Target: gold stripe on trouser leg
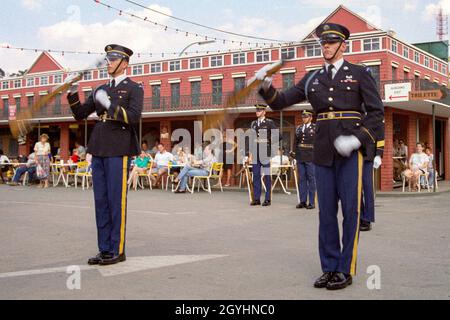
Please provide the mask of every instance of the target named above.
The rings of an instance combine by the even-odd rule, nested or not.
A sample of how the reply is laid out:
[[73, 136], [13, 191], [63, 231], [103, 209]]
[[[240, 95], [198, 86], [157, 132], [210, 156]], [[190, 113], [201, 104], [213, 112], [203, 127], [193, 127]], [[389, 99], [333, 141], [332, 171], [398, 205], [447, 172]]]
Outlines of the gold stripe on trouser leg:
[[363, 159], [362, 152], [358, 152], [358, 186], [357, 190], [358, 194], [357, 207], [357, 227], [355, 232], [355, 236], [354, 240], [352, 258], [350, 272], [350, 273], [353, 277], [356, 273], [356, 268], [357, 256], [359, 236], [360, 219], [361, 209], [362, 186]]
[[123, 159], [122, 183], [122, 187], [121, 208], [121, 220], [120, 239], [119, 254], [123, 254], [124, 250], [125, 238], [126, 216], [127, 196], [127, 176], [128, 162], [128, 158], [126, 155]]
[[314, 194], [314, 204], [317, 209], [318, 207], [318, 197], [317, 190]]

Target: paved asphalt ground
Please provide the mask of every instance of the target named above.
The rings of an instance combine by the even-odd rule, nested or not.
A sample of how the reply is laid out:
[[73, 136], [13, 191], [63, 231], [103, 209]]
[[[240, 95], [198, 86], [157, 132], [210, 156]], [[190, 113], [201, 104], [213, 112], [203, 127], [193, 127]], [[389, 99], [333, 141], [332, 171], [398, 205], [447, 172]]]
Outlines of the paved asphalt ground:
[[[378, 198], [377, 203], [377, 222], [372, 232], [361, 234], [359, 253], [359, 270], [352, 286], [342, 291], [334, 292], [312, 288], [313, 282], [321, 273], [318, 255], [318, 211], [295, 210], [295, 196], [275, 194], [273, 206], [266, 208], [252, 208], [248, 206], [248, 195], [242, 192], [184, 195], [174, 195], [169, 192], [143, 190], [130, 193], [127, 234], [127, 262], [113, 267], [88, 269], [85, 260], [97, 252], [92, 192], [58, 187], [46, 190], [0, 185], [0, 241], [3, 251], [0, 257], [0, 299], [263, 299], [450, 299], [450, 194], [417, 198]], [[66, 283], [71, 275], [65, 272], [65, 266], [79, 265], [81, 269], [81, 290], [68, 290]], [[380, 268], [381, 289], [369, 290], [367, 267], [375, 265]]]

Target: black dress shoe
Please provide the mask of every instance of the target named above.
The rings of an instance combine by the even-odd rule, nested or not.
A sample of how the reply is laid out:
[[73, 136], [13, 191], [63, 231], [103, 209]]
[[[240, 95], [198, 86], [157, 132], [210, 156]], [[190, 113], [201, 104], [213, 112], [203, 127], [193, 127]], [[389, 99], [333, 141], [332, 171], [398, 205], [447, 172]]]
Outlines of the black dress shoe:
[[372, 229], [371, 224], [370, 222], [365, 221], [361, 220], [360, 223], [360, 231], [362, 232], [366, 232], [371, 230]]
[[315, 209], [315, 206], [311, 204], [310, 204], [306, 206], [306, 209], [309, 210]]
[[298, 209], [302, 209], [307, 207], [307, 204], [305, 203], [301, 203], [297, 205], [296, 208]]
[[267, 206], [270, 206], [271, 205], [271, 201], [269, 200], [265, 200], [267, 201], [263, 201], [265, 202], [261, 205], [265, 207]]
[[316, 288], [323, 288], [327, 287], [328, 282], [330, 281], [334, 274], [333, 272], [326, 272], [319, 278], [315, 281], [314, 286]]
[[111, 265], [126, 261], [126, 257], [125, 254], [120, 254], [122, 255], [115, 255], [109, 258], [103, 259], [100, 260], [99, 265], [103, 266], [107, 265]]
[[261, 204], [260, 200], [256, 200], [250, 203], [252, 204], [249, 205], [253, 206], [257, 206], [261, 205]]
[[352, 284], [352, 276], [338, 272], [333, 275], [333, 276], [326, 286], [327, 290], [338, 290], [343, 289]]
[[105, 252], [101, 253], [99, 253], [94, 257], [90, 258], [88, 261], [88, 265], [98, 265], [102, 259], [109, 259], [113, 257], [113, 255], [109, 253]]
[[186, 193], [186, 190], [178, 190], [173, 193], [179, 194], [183, 194]]

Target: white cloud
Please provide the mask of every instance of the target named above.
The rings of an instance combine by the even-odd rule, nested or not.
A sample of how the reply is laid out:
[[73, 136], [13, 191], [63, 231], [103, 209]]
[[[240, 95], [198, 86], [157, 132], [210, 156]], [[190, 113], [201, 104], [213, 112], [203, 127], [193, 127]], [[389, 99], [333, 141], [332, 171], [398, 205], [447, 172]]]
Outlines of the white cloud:
[[[186, 45], [204, 38], [186, 37], [184, 33], [177, 33], [170, 31], [164, 32], [162, 28], [149, 23], [127, 17], [128, 16], [115, 17], [112, 11], [104, 11], [114, 17], [109, 22], [83, 23], [82, 19], [76, 19], [76, 8], [72, 8], [67, 12], [68, 16], [64, 20], [52, 25], [40, 28], [37, 34], [38, 43], [40, 48], [60, 49], [78, 51], [85, 51], [102, 52], [106, 44], [113, 43], [119, 43], [141, 53], [180, 52]], [[266, 38], [280, 39], [288, 41], [299, 41], [315, 29], [325, 16], [313, 18], [303, 23], [287, 26], [281, 21], [271, 21], [265, 18], [229, 15], [219, 28], [235, 32], [253, 35]], [[18, 52], [0, 49], [1, 68], [11, 73], [23, 69], [29, 68], [40, 53], [30, 52]], [[64, 67], [73, 70], [79, 70], [92, 66], [99, 56], [64, 54], [52, 54], [60, 63]], [[239, 48], [239, 40], [233, 45], [220, 42], [206, 46], [194, 46], [188, 51], [224, 50], [234, 48]], [[145, 16], [162, 24], [175, 25], [169, 18], [144, 11], [138, 11], [126, 10], [138, 16]], [[163, 59], [160, 54], [152, 57], [144, 54], [140, 59], [135, 55], [132, 59], [132, 63], [136, 62]], [[170, 8], [153, 5], [152, 8], [171, 14]], [[218, 34], [219, 37], [228, 39], [242, 39], [230, 35]], [[243, 47], [248, 47], [247, 42], [259, 41], [242, 38]], [[211, 30], [197, 29], [201, 33], [211, 34]], [[173, 55], [166, 55], [164, 59], [176, 57]], [[187, 30], [194, 31], [192, 26], [187, 26]]]
[[406, 0], [404, 1], [404, 5], [403, 7], [404, 11], [411, 13], [416, 11], [418, 6], [418, 0]]
[[42, 8], [42, 0], [22, 0], [21, 2], [22, 6], [29, 10], [37, 10]]
[[435, 19], [437, 14], [438, 14], [440, 8], [442, 7], [444, 14], [450, 14], [450, 0], [441, 0], [439, 2], [427, 5], [424, 12], [423, 17], [426, 21], [431, 21]]

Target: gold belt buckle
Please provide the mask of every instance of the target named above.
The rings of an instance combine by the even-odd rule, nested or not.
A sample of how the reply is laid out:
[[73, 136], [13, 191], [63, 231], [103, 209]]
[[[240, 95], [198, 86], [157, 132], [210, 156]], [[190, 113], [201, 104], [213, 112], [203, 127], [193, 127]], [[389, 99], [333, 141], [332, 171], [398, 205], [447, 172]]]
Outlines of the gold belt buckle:
[[327, 118], [330, 119], [335, 119], [336, 115], [335, 112], [330, 112], [327, 114]]

